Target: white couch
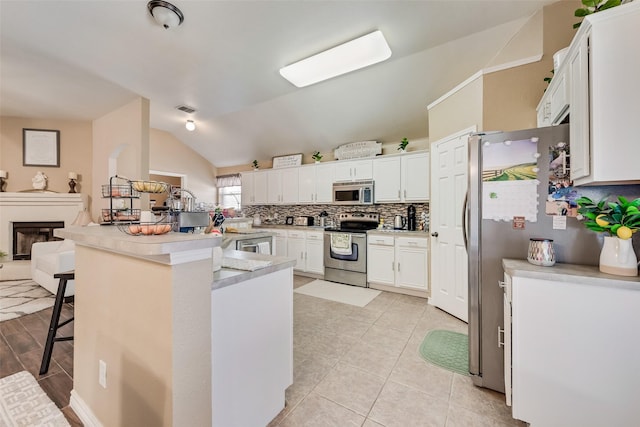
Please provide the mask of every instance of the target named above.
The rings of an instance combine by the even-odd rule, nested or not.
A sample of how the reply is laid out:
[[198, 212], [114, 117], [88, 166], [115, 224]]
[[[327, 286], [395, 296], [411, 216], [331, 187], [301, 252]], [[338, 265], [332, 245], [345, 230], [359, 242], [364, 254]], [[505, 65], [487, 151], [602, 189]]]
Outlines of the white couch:
[[[75, 243], [69, 239], [60, 241], [39, 242], [32, 244], [31, 255], [31, 276], [34, 281], [55, 295], [57, 291], [59, 283], [59, 279], [54, 278], [54, 274], [65, 272], [75, 269]], [[74, 280], [69, 280], [67, 284], [64, 297], [74, 296], [75, 284]]]

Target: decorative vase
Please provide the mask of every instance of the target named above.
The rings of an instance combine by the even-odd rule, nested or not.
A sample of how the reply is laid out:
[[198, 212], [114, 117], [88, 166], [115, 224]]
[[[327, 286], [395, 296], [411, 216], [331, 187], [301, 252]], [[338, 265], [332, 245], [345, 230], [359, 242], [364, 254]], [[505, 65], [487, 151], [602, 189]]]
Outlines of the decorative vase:
[[320, 162], [320, 160], [315, 160], [315, 164], [319, 164]]
[[600, 271], [609, 274], [624, 276], [638, 276], [638, 262], [633, 248], [631, 239], [624, 240], [617, 237], [609, 236], [604, 236], [604, 244], [600, 256]]

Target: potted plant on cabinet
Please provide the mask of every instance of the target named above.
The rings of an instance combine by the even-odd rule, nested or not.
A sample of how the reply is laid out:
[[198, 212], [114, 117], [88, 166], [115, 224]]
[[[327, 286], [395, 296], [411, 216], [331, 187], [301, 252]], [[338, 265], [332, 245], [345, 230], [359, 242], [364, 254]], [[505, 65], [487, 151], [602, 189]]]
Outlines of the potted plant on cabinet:
[[252, 166], [254, 170], [258, 170], [259, 169], [259, 165], [257, 160], [253, 160], [252, 165]]
[[623, 197], [619, 196], [616, 202], [608, 202], [604, 199], [596, 203], [586, 197], [581, 197], [576, 201], [579, 206], [578, 213], [587, 219], [584, 224], [589, 230], [609, 233], [604, 238], [604, 244], [600, 257], [600, 271], [611, 274], [627, 276], [638, 276], [638, 270], [637, 259], [632, 244], [632, 237], [640, 228], [640, 198], [630, 201]]
[[315, 162], [316, 163], [320, 163], [321, 160], [323, 156], [321, 155], [319, 151], [315, 151], [312, 156], [312, 158]]
[[[582, 18], [591, 14], [595, 13], [614, 7], [621, 5], [621, 0], [582, 0], [583, 7], [576, 9], [574, 13], [574, 16]], [[575, 29], [580, 27], [582, 21], [574, 24], [573, 27]]]
[[406, 152], [406, 147], [408, 146], [409, 142], [407, 138], [403, 138], [399, 144], [398, 148], [396, 149], [402, 153]]

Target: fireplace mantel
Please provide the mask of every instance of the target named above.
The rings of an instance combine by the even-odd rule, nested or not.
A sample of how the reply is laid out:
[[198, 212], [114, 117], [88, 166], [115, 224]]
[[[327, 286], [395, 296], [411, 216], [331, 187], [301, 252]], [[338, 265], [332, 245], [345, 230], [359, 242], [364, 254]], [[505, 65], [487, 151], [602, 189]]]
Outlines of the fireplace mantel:
[[6, 259], [11, 260], [13, 256], [12, 249], [12, 222], [17, 221], [23, 222], [32, 221], [64, 221], [65, 226], [70, 226], [79, 212], [88, 207], [88, 196], [80, 193], [68, 193], [38, 192], [27, 191], [29, 192], [0, 192], [0, 249], [8, 253]]

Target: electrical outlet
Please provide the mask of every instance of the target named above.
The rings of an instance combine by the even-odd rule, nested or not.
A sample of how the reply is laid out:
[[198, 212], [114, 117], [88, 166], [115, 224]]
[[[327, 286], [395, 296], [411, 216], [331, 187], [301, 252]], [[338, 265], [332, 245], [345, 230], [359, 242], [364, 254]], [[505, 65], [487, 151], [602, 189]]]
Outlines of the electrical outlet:
[[106, 389], [107, 388], [106, 375], [107, 367], [106, 362], [102, 361], [104, 360], [99, 360], [99, 376], [98, 380], [100, 385], [104, 388]]

